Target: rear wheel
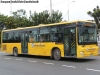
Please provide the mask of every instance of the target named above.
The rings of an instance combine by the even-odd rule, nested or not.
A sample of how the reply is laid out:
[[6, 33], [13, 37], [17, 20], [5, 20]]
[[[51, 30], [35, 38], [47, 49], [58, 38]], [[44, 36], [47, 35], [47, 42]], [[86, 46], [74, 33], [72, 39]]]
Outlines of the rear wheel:
[[54, 59], [56, 60], [60, 60], [61, 58], [61, 54], [59, 49], [54, 49], [53, 54]]
[[13, 50], [13, 55], [17, 57], [18, 55], [18, 50], [19, 49], [15, 48]]

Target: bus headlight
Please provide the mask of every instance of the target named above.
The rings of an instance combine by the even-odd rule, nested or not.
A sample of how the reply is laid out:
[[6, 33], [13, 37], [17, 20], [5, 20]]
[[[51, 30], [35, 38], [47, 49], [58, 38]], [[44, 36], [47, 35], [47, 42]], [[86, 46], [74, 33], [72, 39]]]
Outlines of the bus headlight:
[[84, 52], [80, 52], [80, 55], [84, 56]]

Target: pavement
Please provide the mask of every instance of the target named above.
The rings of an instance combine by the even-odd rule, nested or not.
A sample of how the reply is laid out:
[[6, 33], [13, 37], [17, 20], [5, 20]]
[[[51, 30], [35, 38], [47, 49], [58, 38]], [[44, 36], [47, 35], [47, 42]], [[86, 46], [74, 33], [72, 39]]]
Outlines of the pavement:
[[100, 75], [100, 56], [92, 57], [82, 59], [78, 59], [72, 58], [74, 59], [68, 58], [62, 58], [62, 60], [58, 61], [56, 61], [52, 59], [50, 59], [49, 57], [29, 56], [31, 55], [20, 55], [19, 57], [15, 57], [11, 55], [4, 53], [1, 52], [0, 55], [0, 75]]

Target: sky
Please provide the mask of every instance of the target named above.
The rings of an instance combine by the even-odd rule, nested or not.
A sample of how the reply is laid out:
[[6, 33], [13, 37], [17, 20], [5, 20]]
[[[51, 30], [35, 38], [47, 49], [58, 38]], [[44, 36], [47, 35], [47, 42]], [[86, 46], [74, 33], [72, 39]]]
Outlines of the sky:
[[[66, 20], [67, 22], [68, 18], [68, 5], [69, 7], [69, 21], [76, 20], [93, 20], [93, 18], [86, 13], [89, 11], [93, 11], [93, 10], [96, 6], [100, 6], [100, 0], [52, 0], [52, 9], [56, 11], [57, 10], [61, 11], [63, 15], [63, 20]], [[10, 7], [10, 3], [0, 3], [0, 13], [6, 15], [10, 15], [11, 8], [13, 10], [11, 11], [16, 11], [20, 9], [22, 9], [26, 10], [27, 15], [29, 15], [29, 11], [31, 10], [33, 14], [35, 10], [37, 12], [41, 12], [45, 10], [51, 11], [50, 10], [50, 0], [37, 0], [40, 2], [38, 3], [12, 3], [12, 4]], [[6, 1], [5, 0], [2, 0], [2, 1]], [[10, 0], [6, 0], [7, 1], [8, 1]], [[76, 2], [71, 2], [74, 1]]]

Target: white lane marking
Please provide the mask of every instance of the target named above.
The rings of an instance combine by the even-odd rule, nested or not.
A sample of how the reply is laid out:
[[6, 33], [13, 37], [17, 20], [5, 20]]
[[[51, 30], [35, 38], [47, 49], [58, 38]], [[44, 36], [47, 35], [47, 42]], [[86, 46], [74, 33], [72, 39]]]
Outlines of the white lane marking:
[[21, 59], [14, 59], [17, 60], [23, 60]]
[[27, 60], [30, 62], [36, 62], [38, 61]]
[[49, 64], [54, 65], [54, 63], [50, 63], [44, 62], [44, 64]]
[[87, 68], [86, 70], [95, 71], [100, 72], [100, 70], [91, 69]]
[[63, 65], [61, 65], [66, 67], [77, 68], [74, 66]]
[[12, 59], [10, 58], [3, 58], [6, 59]]

